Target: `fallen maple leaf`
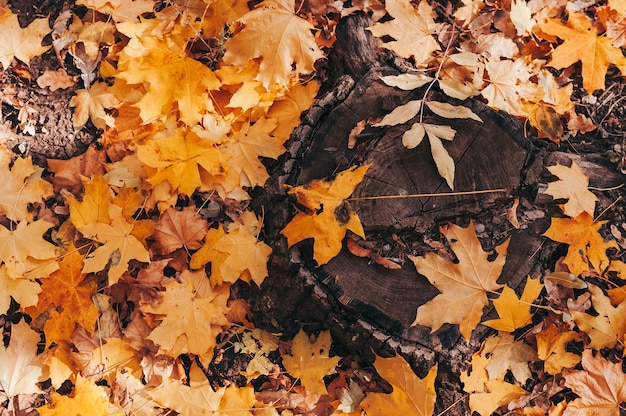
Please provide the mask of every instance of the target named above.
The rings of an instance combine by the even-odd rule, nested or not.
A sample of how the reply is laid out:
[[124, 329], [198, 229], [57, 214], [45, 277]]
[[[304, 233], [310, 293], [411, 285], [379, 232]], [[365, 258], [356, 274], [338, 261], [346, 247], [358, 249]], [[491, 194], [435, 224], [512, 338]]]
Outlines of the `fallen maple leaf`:
[[104, 109], [111, 109], [117, 105], [118, 101], [113, 94], [108, 91], [109, 85], [103, 82], [97, 82], [88, 89], [80, 89], [75, 91], [75, 96], [71, 98], [69, 105], [75, 108], [72, 118], [73, 124], [75, 130], [81, 130], [86, 124], [89, 119], [97, 129], [103, 129], [114, 126], [114, 118], [106, 113]]
[[132, 258], [142, 262], [150, 262], [150, 255], [144, 246], [132, 233], [135, 224], [128, 223], [122, 215], [122, 208], [112, 203], [109, 207], [109, 215], [111, 219], [111, 224], [96, 222], [87, 224], [80, 229], [81, 233], [88, 238], [103, 244], [85, 257], [83, 272], [88, 273], [101, 271], [110, 263], [108, 274], [108, 280], [110, 285], [117, 283], [121, 275], [128, 270], [128, 263]]
[[27, 27], [22, 29], [19, 24], [17, 15], [13, 14], [10, 10], [5, 9], [3, 14], [0, 18], [0, 62], [3, 66], [3, 70], [7, 70], [15, 57], [28, 66], [30, 59], [47, 51], [51, 46], [41, 46], [43, 38], [52, 31], [48, 24], [48, 18], [42, 18], [36, 19]]
[[[131, 42], [121, 53], [117, 72], [114, 77], [125, 80], [130, 84], [149, 84], [147, 92], [133, 105], [140, 109], [140, 115], [144, 123], [149, 123], [178, 107], [180, 119], [188, 126], [192, 126], [200, 122], [204, 113], [213, 111], [213, 105], [208, 91], [217, 89], [221, 86], [219, 80], [211, 70], [200, 62], [186, 56], [184, 40], [180, 40], [169, 36], [161, 38], [154, 36], [142, 36], [140, 43], [144, 53], [137, 56], [136, 45]], [[263, 44], [257, 40], [255, 44]]]
[[32, 214], [28, 210], [28, 205], [36, 202], [40, 202], [46, 197], [52, 194], [51, 184], [41, 178], [42, 169], [33, 165], [31, 158], [17, 158], [12, 164], [12, 154], [4, 145], [0, 145], [0, 169], [3, 173], [3, 179], [0, 183], [0, 213], [15, 221], [32, 220]]
[[63, 416], [89, 414], [91, 416], [105, 416], [109, 414], [108, 410], [107, 399], [108, 395], [104, 388], [85, 378], [78, 375], [74, 383], [74, 388], [71, 395], [62, 395], [52, 390], [50, 397], [50, 403], [37, 409], [40, 415], [45, 416]]
[[393, 388], [392, 394], [369, 393], [361, 403], [361, 407], [369, 414], [379, 415], [388, 414], [399, 415], [403, 414], [408, 415], [430, 416], [433, 414], [437, 395], [434, 385], [438, 369], [437, 365], [433, 366], [422, 380], [414, 373], [410, 366], [400, 355], [390, 358], [382, 358], [377, 355], [374, 365], [377, 371]]
[[289, 187], [288, 193], [296, 196], [299, 203], [314, 212], [310, 214], [300, 212], [294, 217], [281, 232], [287, 239], [289, 247], [308, 238], [315, 238], [313, 256], [319, 266], [325, 264], [340, 252], [346, 232], [350, 230], [365, 239], [364, 231], [357, 215], [346, 200], [363, 178], [370, 165], [358, 167], [353, 167], [336, 175], [335, 179], [331, 182], [320, 180], [315, 180], [304, 186]]
[[243, 29], [226, 42], [226, 51], [223, 58], [225, 63], [244, 67], [250, 60], [261, 57], [262, 59], [256, 79], [268, 90], [276, 83], [280, 85], [286, 85], [290, 83], [293, 64], [296, 71], [302, 73], [309, 73], [314, 71], [313, 63], [323, 55], [311, 33], [313, 26], [308, 22], [295, 14], [295, 0], [266, 0], [238, 20], [245, 25]]
[[[31, 272], [38, 273], [35, 269], [42, 265], [37, 261], [46, 261], [50, 264], [56, 264], [57, 247], [47, 241], [42, 236], [54, 225], [42, 219], [29, 223], [23, 221], [18, 223], [15, 228], [10, 230], [4, 227], [0, 226], [0, 258], [5, 264], [8, 275], [12, 278], [21, 278]], [[47, 273], [39, 274], [38, 278], [47, 275]], [[54, 265], [54, 269], [58, 268]]]
[[41, 390], [38, 385], [43, 375], [44, 366], [42, 363], [42, 356], [37, 354], [37, 345], [40, 340], [39, 334], [29, 328], [28, 324], [22, 320], [18, 323], [11, 326], [11, 335], [8, 347], [5, 347], [4, 342], [0, 343], [0, 383], [0, 388], [9, 399], [9, 412], [13, 412], [13, 396], [20, 394], [40, 393]]
[[559, 374], [565, 368], [571, 368], [580, 362], [581, 358], [580, 356], [566, 349], [568, 344], [573, 341], [581, 341], [582, 337], [580, 333], [573, 331], [562, 331], [554, 325], [551, 325], [536, 335], [537, 347], [537, 354], [539, 359], [544, 361], [544, 369], [549, 374]]
[[276, 121], [272, 119], [261, 118], [251, 126], [242, 129], [221, 149], [228, 158], [228, 164], [231, 168], [240, 178], [239, 185], [243, 187], [248, 187], [263, 186], [269, 177], [266, 169], [259, 159], [261, 157], [276, 159], [286, 150], [283, 146], [284, 138], [279, 138], [273, 137], [270, 133], [277, 125]]
[[483, 352], [482, 348], [472, 356], [471, 365], [471, 370], [461, 373], [460, 379], [464, 386], [463, 390], [469, 393], [469, 404], [471, 411], [477, 412], [482, 416], [489, 416], [499, 407], [527, 394], [525, 390], [516, 385], [504, 381], [499, 379], [490, 379], [487, 368], [491, 361]]
[[149, 167], [154, 168], [155, 172], [147, 179], [151, 184], [156, 185], [164, 181], [169, 182], [174, 190], [189, 196], [193, 193], [195, 189], [204, 185], [199, 169], [201, 168], [211, 175], [222, 175], [226, 172], [225, 159], [216, 146], [215, 142], [199, 135], [193, 130], [177, 129], [172, 136], [150, 140], [146, 143], [137, 146], [137, 156], [139, 160]]
[[433, 333], [445, 323], [459, 324], [462, 335], [469, 340], [472, 331], [480, 321], [484, 308], [489, 302], [486, 294], [497, 290], [504, 286], [496, 282], [505, 263], [508, 240], [494, 249], [498, 256], [492, 261], [487, 260], [491, 253], [483, 251], [474, 229], [472, 222], [467, 229], [453, 224], [449, 224], [441, 229], [443, 236], [449, 241], [450, 247], [458, 259], [456, 264], [433, 253], [428, 253], [425, 257], [415, 256], [408, 256], [414, 263], [418, 272], [426, 277], [441, 293], [431, 300], [418, 308], [416, 318], [412, 325], [422, 324], [430, 327]]
[[81, 325], [90, 332], [94, 330], [99, 313], [90, 297], [96, 288], [81, 284], [85, 276], [82, 272], [83, 264], [83, 256], [71, 245], [67, 253], [59, 263], [59, 269], [53, 273], [47, 278], [42, 280], [41, 293], [36, 307], [27, 308], [26, 312], [35, 318], [47, 311], [57, 308], [60, 312], [46, 322], [48, 326], [54, 324], [55, 332], [50, 331], [43, 327], [46, 335], [46, 343], [48, 347], [51, 343], [69, 339], [77, 323]]
[[589, 284], [593, 308], [598, 314], [594, 316], [583, 312], [575, 311], [571, 311], [572, 316], [578, 327], [590, 337], [591, 341], [587, 347], [599, 350], [606, 347], [611, 348], [618, 343], [623, 345], [626, 332], [626, 302], [622, 302], [615, 307], [611, 303], [609, 297], [604, 294], [602, 290], [597, 286]]
[[20, 304], [23, 309], [37, 304], [38, 299], [38, 295], [41, 291], [41, 288], [39, 284], [33, 280], [21, 278], [13, 278], [9, 276], [5, 265], [0, 265], [0, 314], [4, 314], [9, 310], [11, 303], [11, 299]]
[[408, 58], [414, 56], [417, 65], [425, 65], [433, 59], [433, 52], [440, 50], [440, 46], [435, 37], [439, 25], [434, 22], [432, 9], [427, 1], [420, 1], [416, 10], [410, 2], [401, 0], [389, 0], [384, 3], [387, 13], [395, 19], [382, 23], [378, 23], [368, 28], [376, 37], [390, 36], [396, 40], [383, 43], [383, 47], [394, 51], [403, 57]]
[[533, 314], [531, 313], [532, 303], [537, 297], [543, 288], [543, 284], [541, 284], [540, 279], [531, 279], [528, 276], [522, 296], [518, 298], [514, 291], [510, 287], [505, 286], [501, 293], [499, 298], [494, 300], [493, 303], [500, 318], [483, 322], [484, 325], [500, 331], [511, 332], [528, 324], [531, 323]]
[[66, 195], [70, 213], [70, 219], [72, 223], [79, 230], [86, 225], [95, 222], [99, 223], [110, 224], [111, 220], [109, 214], [109, 206], [112, 192], [103, 176], [96, 174], [87, 182], [83, 184], [84, 188], [84, 192], [82, 196], [82, 201], [78, 201], [73, 195]]
[[194, 250], [198, 249], [202, 246], [202, 242], [208, 230], [208, 223], [200, 217], [195, 206], [191, 205], [179, 210], [173, 207], [168, 208], [160, 217], [158, 223], [153, 232], [153, 236], [155, 243], [150, 247], [155, 253], [163, 255], [171, 253], [176, 250], [183, 247], [187, 250]]
[[489, 355], [489, 362], [485, 368], [488, 374], [490, 380], [503, 379], [509, 369], [516, 380], [523, 385], [531, 376], [529, 365], [530, 362], [537, 361], [538, 357], [535, 348], [519, 340], [515, 340], [511, 334], [505, 333], [499, 333], [499, 334], [488, 338], [484, 343], [481, 349], [482, 355]]
[[556, 199], [563, 198], [567, 198], [569, 201], [562, 206], [564, 214], [573, 218], [585, 212], [593, 216], [595, 209], [595, 205], [598, 198], [588, 189], [589, 183], [589, 178], [579, 166], [573, 160], [570, 168], [562, 165], [550, 166], [546, 168], [560, 180], [549, 183], [545, 193]]
[[311, 342], [309, 336], [301, 329], [294, 339], [290, 355], [283, 356], [283, 364], [291, 376], [300, 379], [303, 386], [309, 391], [315, 394], [327, 394], [326, 387], [323, 381], [323, 377], [334, 372], [336, 366], [339, 361], [340, 357], [330, 357], [329, 352], [331, 344], [331, 337], [329, 331], [321, 332], [317, 337], [314, 342]]
[[[582, 68], [583, 88], [589, 93], [605, 88], [605, 78], [608, 67], [611, 63], [620, 69], [622, 73], [626, 73], [626, 59], [620, 49], [611, 45], [611, 39], [605, 36], [598, 36], [598, 31], [592, 24], [585, 14], [569, 10], [568, 19], [565, 25], [558, 19], [551, 19], [547, 22], [537, 26], [540, 31], [547, 34], [557, 36], [564, 41], [554, 50], [548, 65], [558, 69], [566, 68], [579, 61], [582, 61]], [[581, 50], [586, 52], [581, 54]]]
[[216, 250], [229, 254], [219, 266], [219, 270], [221, 278], [227, 281], [233, 282], [240, 278], [249, 283], [252, 279], [259, 287], [268, 274], [267, 265], [267, 261], [273, 249], [263, 242], [257, 240], [255, 236], [251, 234], [247, 227], [241, 225], [239, 228], [221, 237], [217, 244]]
[[599, 232], [600, 228], [607, 221], [594, 221], [593, 217], [587, 212], [583, 212], [575, 218], [552, 218], [550, 228], [543, 234], [547, 237], [555, 241], [568, 244], [570, 246], [563, 262], [567, 265], [571, 273], [577, 276], [582, 273], [588, 272], [592, 269], [599, 273], [603, 272], [605, 268], [609, 266], [609, 260], [605, 250], [612, 248], [617, 248], [618, 246], [615, 240], [605, 241]]
[[[184, 353], [204, 355], [211, 351], [216, 344], [216, 335], [221, 332], [221, 327], [230, 324], [225, 316], [226, 306], [218, 303], [217, 292], [208, 297], [202, 297], [194, 288], [191, 282], [184, 284], [173, 282], [166, 285], [161, 303], [155, 306], [144, 304], [140, 306], [143, 312], [155, 314], [161, 317], [162, 321], [150, 334], [148, 338], [160, 346], [161, 350], [175, 357]], [[205, 284], [205, 290], [211, 291], [210, 285]]]
[[583, 370], [564, 371], [565, 385], [580, 397], [568, 403], [562, 416], [582, 416], [598, 414], [606, 416], [620, 416], [621, 403], [626, 402], [626, 376], [622, 370], [622, 362], [615, 363], [605, 360], [599, 352], [594, 356], [590, 349], [583, 350], [582, 361]]

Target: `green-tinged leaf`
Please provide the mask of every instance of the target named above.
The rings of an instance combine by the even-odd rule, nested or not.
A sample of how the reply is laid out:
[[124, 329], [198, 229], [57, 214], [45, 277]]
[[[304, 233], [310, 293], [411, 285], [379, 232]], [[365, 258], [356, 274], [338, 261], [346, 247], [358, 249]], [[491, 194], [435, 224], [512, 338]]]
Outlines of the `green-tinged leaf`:
[[433, 80], [433, 78], [423, 74], [407, 74], [383, 76], [379, 78], [388, 86], [396, 87], [403, 90], [411, 90], [416, 89], [420, 87]]
[[482, 122], [479, 116], [467, 107], [463, 106], [457, 106], [446, 103], [433, 101], [425, 103], [429, 109], [439, 116], [447, 118], [469, 118], [477, 121]]
[[388, 126], [392, 126], [404, 123], [408, 121], [417, 115], [420, 110], [421, 106], [421, 100], [413, 100], [403, 105], [396, 107], [392, 112], [388, 114], [379, 122], [373, 125], [375, 127]]

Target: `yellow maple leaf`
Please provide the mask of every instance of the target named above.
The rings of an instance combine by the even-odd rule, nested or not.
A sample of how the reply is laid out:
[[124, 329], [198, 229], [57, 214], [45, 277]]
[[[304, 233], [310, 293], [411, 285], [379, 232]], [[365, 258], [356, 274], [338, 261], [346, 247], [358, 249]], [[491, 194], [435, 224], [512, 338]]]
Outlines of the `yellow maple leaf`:
[[509, 369], [516, 380], [524, 385], [531, 376], [529, 363], [537, 360], [537, 354], [535, 348], [519, 340], [515, 340], [511, 334], [507, 333], [501, 333], [485, 340], [481, 349], [481, 354], [489, 357], [489, 362], [485, 368], [491, 380], [504, 378]]
[[[173, 111], [176, 105], [179, 112], [179, 117], [185, 124], [192, 126], [200, 122], [204, 113], [214, 111], [209, 91], [218, 89], [220, 85], [219, 80], [211, 70], [200, 62], [185, 56], [185, 46], [172, 37], [162, 38], [143, 36], [140, 42], [145, 51], [140, 56], [136, 56], [137, 52], [131, 46], [127, 46], [120, 54], [119, 69], [115, 77], [126, 80], [130, 84], [136, 84], [149, 83], [146, 94], [133, 105], [140, 109], [140, 115], [145, 124]], [[258, 39], [255, 43], [259, 44]]]
[[235, 34], [226, 44], [226, 51], [223, 58], [225, 63], [244, 67], [250, 59], [262, 58], [257, 79], [268, 90], [276, 83], [280, 85], [287, 85], [291, 82], [292, 64], [298, 73], [309, 73], [314, 71], [313, 63], [324, 56], [316, 43], [311, 31], [313, 27], [310, 23], [295, 14], [295, 0], [266, 0], [238, 20], [245, 25], [241, 32]]
[[272, 135], [283, 140], [287, 140], [293, 129], [300, 124], [300, 120], [302, 113], [310, 108], [320, 87], [319, 83], [311, 81], [305, 85], [297, 84], [290, 88], [285, 95], [276, 99], [268, 111], [267, 118], [275, 118], [277, 121], [277, 127], [272, 131]]
[[323, 377], [334, 372], [340, 357], [330, 357], [329, 352], [332, 340], [329, 331], [325, 331], [320, 333], [313, 343], [311, 342], [309, 336], [301, 329], [294, 339], [291, 350], [291, 354], [283, 356], [283, 364], [291, 376], [300, 379], [303, 386], [312, 393], [317, 394], [327, 394], [326, 387], [323, 381]]
[[357, 215], [346, 200], [361, 181], [370, 165], [358, 167], [353, 167], [338, 174], [332, 182], [320, 180], [315, 180], [304, 186], [290, 187], [288, 193], [295, 196], [300, 204], [311, 210], [311, 215], [303, 212], [297, 214], [281, 232], [287, 238], [289, 247], [308, 238], [315, 238], [313, 257], [321, 267], [340, 252], [347, 229], [364, 238], [364, 231]]
[[410, 366], [400, 355], [390, 358], [382, 358], [377, 355], [374, 365], [378, 373], [393, 386], [392, 394], [368, 393], [361, 405], [368, 414], [380, 415], [387, 414], [399, 415], [403, 414], [408, 415], [431, 416], [434, 411], [435, 402], [437, 397], [434, 385], [438, 369], [437, 365], [431, 368], [426, 376], [422, 379], [416, 376]]
[[42, 54], [50, 48], [50, 46], [42, 46], [41, 43], [44, 37], [52, 31], [48, 24], [48, 18], [42, 18], [36, 19], [27, 27], [22, 29], [19, 24], [17, 15], [13, 14], [10, 10], [6, 9], [0, 18], [0, 61], [4, 70], [8, 69], [15, 57], [27, 65], [28, 65], [31, 58]]
[[412, 325], [419, 324], [429, 326], [433, 332], [438, 329], [445, 323], [459, 324], [462, 336], [469, 340], [472, 331], [480, 321], [484, 308], [489, 302], [486, 293], [500, 289], [503, 285], [496, 282], [504, 266], [509, 239], [494, 249], [498, 255], [494, 261], [487, 260], [491, 253], [483, 251], [474, 229], [472, 222], [467, 229], [453, 224], [449, 224], [442, 228], [442, 233], [449, 242], [451, 248], [459, 262], [454, 263], [433, 253], [428, 253], [425, 257], [415, 256], [408, 256], [414, 263], [418, 272], [426, 277], [441, 293], [431, 300], [418, 308], [416, 318]]
[[150, 262], [150, 256], [146, 248], [132, 233], [135, 224], [128, 223], [123, 216], [121, 207], [111, 204], [109, 208], [109, 215], [111, 219], [111, 224], [95, 222], [87, 224], [79, 230], [85, 237], [103, 244], [85, 257], [83, 273], [97, 272], [102, 270], [110, 263], [108, 274], [109, 284], [117, 283], [120, 277], [128, 268], [128, 263], [132, 258], [142, 262]]
[[114, 124], [114, 118], [104, 111], [115, 107], [118, 101], [113, 94], [108, 91], [108, 84], [101, 82], [97, 82], [88, 89], [80, 89], [75, 91], [76, 95], [71, 98], [69, 105], [75, 108], [72, 118], [73, 124], [75, 130], [81, 130], [90, 118], [95, 127], [99, 129], [104, 129], [108, 126], [113, 128]]
[[82, 196], [82, 201], [78, 201], [74, 196], [66, 193], [66, 198], [69, 206], [70, 216], [71, 223], [79, 230], [86, 225], [94, 222], [110, 224], [109, 207], [111, 196], [111, 191], [105, 179], [100, 175], [94, 175], [88, 182], [84, 183], [84, 192]]
[[498, 59], [485, 62], [485, 68], [489, 75], [489, 83], [481, 92], [482, 96], [488, 101], [489, 106], [499, 110], [502, 110], [514, 115], [526, 117], [527, 113], [521, 101], [539, 101], [544, 94], [540, 87], [530, 81], [531, 77], [535, 74], [534, 68], [527, 63], [524, 59], [519, 58], [515, 60], [502, 60]]
[[272, 119], [261, 118], [249, 127], [244, 127], [235, 134], [221, 149], [228, 158], [228, 164], [231, 168], [232, 172], [237, 174], [240, 178], [239, 185], [243, 187], [248, 187], [263, 186], [269, 177], [266, 169], [259, 159], [259, 157], [263, 157], [275, 159], [286, 151], [283, 145], [284, 140], [270, 135], [270, 133], [277, 125], [276, 120]]
[[59, 269], [53, 273], [47, 278], [42, 280], [41, 293], [36, 307], [27, 308], [26, 312], [35, 318], [52, 308], [56, 308], [60, 310], [48, 319], [46, 324], [50, 330], [54, 324], [54, 332], [49, 331], [44, 328], [47, 346], [55, 342], [69, 339], [77, 323], [89, 331], [93, 331], [99, 314], [98, 310], [93, 303], [91, 296], [95, 289], [81, 284], [85, 276], [82, 272], [83, 264], [83, 256], [71, 245], [67, 253], [59, 263]]
[[608, 67], [611, 63], [620, 69], [622, 73], [626, 72], [626, 60], [620, 49], [611, 45], [611, 40], [605, 36], [598, 36], [598, 32], [586, 15], [582, 13], [569, 11], [568, 19], [566, 25], [557, 19], [549, 19], [546, 23], [538, 25], [539, 30], [547, 34], [557, 36], [564, 41], [554, 50], [548, 65], [558, 69], [562, 69], [570, 66], [579, 61], [582, 61], [582, 68], [583, 88], [590, 93], [605, 87], [605, 78]]
[[234, 283], [240, 276], [228, 275], [225, 280], [220, 273], [220, 267], [225, 260], [229, 257], [229, 253], [218, 250], [220, 240], [225, 234], [223, 227], [219, 224], [218, 228], [210, 228], [205, 236], [205, 241], [202, 247], [192, 255], [190, 262], [190, 269], [198, 269], [208, 263], [211, 263], [211, 281], [212, 285], [221, 285], [224, 281]]
[[94, 378], [98, 379], [105, 378], [111, 381], [115, 380], [118, 375], [123, 372], [129, 372], [133, 374], [137, 377], [141, 377], [141, 368], [139, 354], [129, 343], [126, 339], [112, 337], [102, 339], [99, 347], [92, 351], [90, 359], [86, 367], [82, 371], [83, 375], [89, 378]]
[[586, 313], [577, 311], [571, 311], [572, 316], [578, 327], [588, 335], [591, 341], [587, 347], [599, 350], [606, 347], [611, 348], [618, 343], [623, 345], [624, 336], [626, 333], [626, 302], [622, 302], [615, 307], [611, 303], [609, 297], [605, 295], [601, 289], [595, 285], [589, 284], [589, 291], [591, 294], [592, 305], [597, 315], [590, 315]]
[[592, 216], [594, 214], [597, 197], [588, 189], [589, 183], [589, 178], [579, 166], [573, 160], [570, 167], [561, 165], [550, 166], [546, 168], [554, 175], [560, 178], [558, 181], [549, 183], [545, 193], [552, 196], [556, 199], [563, 198], [567, 198], [568, 202], [563, 205], [563, 212], [568, 216], [573, 218], [585, 212]]
[[12, 231], [4, 227], [0, 227], [0, 258], [5, 264], [8, 275], [13, 278], [18, 278], [23, 277], [28, 273], [40, 266], [37, 261], [45, 261], [56, 264], [57, 247], [45, 240], [41, 237], [54, 225], [42, 219], [29, 223], [25, 221], [19, 222]]
[[4, 145], [0, 145], [0, 169], [3, 173], [3, 179], [0, 183], [0, 213], [5, 215], [10, 219], [15, 221], [32, 220], [32, 214], [28, 210], [28, 205], [36, 202], [40, 202], [46, 197], [52, 194], [52, 188], [50, 183], [41, 179], [42, 169], [34, 166], [31, 159], [17, 158], [11, 167], [11, 153]]
[[582, 273], [587, 272], [591, 269], [595, 269], [598, 273], [602, 273], [609, 264], [609, 260], [605, 250], [612, 248], [617, 248], [618, 246], [615, 240], [605, 241], [599, 232], [600, 227], [607, 221], [594, 221], [592, 216], [585, 211], [575, 218], [552, 218], [550, 228], [543, 234], [547, 237], [555, 241], [567, 244], [570, 246], [563, 262], [567, 265], [571, 273], [577, 276]]
[[558, 329], [555, 325], [551, 325], [536, 335], [537, 347], [537, 354], [539, 359], [544, 361], [544, 368], [547, 373], [552, 375], [561, 373], [564, 368], [572, 368], [580, 362], [581, 358], [580, 356], [571, 352], [566, 349], [568, 343], [574, 341], [581, 341], [582, 337], [580, 333], [573, 331], [568, 331], [564, 332]]
[[621, 362], [614, 363], [605, 359], [600, 353], [595, 354], [589, 349], [583, 350], [582, 362], [583, 370], [568, 371], [564, 374], [566, 386], [580, 397], [568, 403], [563, 416], [589, 415], [600, 414], [604, 416], [620, 416], [621, 404], [626, 400], [626, 375], [623, 371]]
[[20, 278], [16, 279], [9, 276], [5, 265], [0, 265], [0, 314], [3, 314], [7, 312], [11, 304], [11, 298], [20, 304], [21, 308], [26, 308], [37, 304], [38, 299], [38, 295], [41, 291], [40, 285], [33, 280]]
[[214, 0], [207, 4], [203, 3], [196, 14], [200, 18], [204, 36], [208, 38], [213, 37], [218, 37], [226, 24], [231, 24], [246, 14], [249, 10], [246, 0]]
[[163, 181], [169, 182], [173, 189], [190, 196], [198, 187], [203, 185], [200, 168], [212, 175], [221, 175], [226, 172], [225, 159], [212, 140], [202, 137], [192, 130], [177, 129], [172, 136], [163, 138], [153, 139], [144, 144], [137, 146], [137, 156], [141, 162], [156, 170], [147, 180], [155, 186]]
[[531, 323], [533, 314], [531, 312], [532, 303], [537, 297], [543, 288], [543, 285], [539, 279], [531, 279], [528, 276], [522, 296], [518, 298], [515, 292], [510, 287], [505, 286], [498, 299], [494, 299], [493, 303], [499, 315], [499, 319], [495, 319], [483, 322], [484, 325], [500, 331], [511, 332], [528, 324]]
[[499, 407], [528, 393], [525, 390], [516, 385], [504, 381], [499, 379], [491, 379], [486, 368], [490, 364], [491, 360], [484, 355], [482, 349], [472, 355], [471, 368], [468, 372], [461, 373], [460, 379], [464, 386], [463, 390], [469, 393], [469, 405], [472, 412], [477, 412], [482, 416], [489, 416]]
[[37, 409], [40, 415], [45, 416], [60, 416], [79, 415], [104, 416], [109, 415], [107, 400], [108, 395], [104, 388], [85, 378], [78, 375], [74, 383], [73, 395], [61, 395], [54, 391], [50, 392], [50, 403]]
[[[161, 303], [155, 306], [145, 304], [141, 305], [141, 311], [162, 316], [162, 321], [150, 334], [148, 338], [156, 343], [162, 350], [175, 357], [180, 354], [187, 353], [202, 355], [206, 354], [216, 346], [216, 335], [221, 332], [221, 327], [230, 324], [225, 316], [226, 306], [215, 302], [220, 299], [215, 292], [211, 297], [201, 297], [194, 288], [191, 282], [184, 284], [173, 282], [167, 285]], [[205, 285], [206, 290], [210, 291], [209, 285]]]
[[272, 251], [271, 247], [260, 241], [244, 226], [242, 226], [227, 234], [222, 236], [215, 247], [217, 251], [229, 254], [219, 266], [219, 270], [221, 278], [231, 282], [240, 278], [247, 282], [254, 281], [259, 287], [268, 274], [267, 265], [267, 261]]
[[425, 65], [433, 59], [432, 53], [441, 49], [435, 37], [438, 26], [433, 19], [433, 11], [427, 1], [420, 1], [416, 10], [408, 0], [390, 0], [385, 2], [386, 11], [395, 19], [382, 23], [377, 23], [373, 26], [368, 28], [376, 37], [390, 36], [396, 40], [383, 43], [384, 47], [394, 51], [403, 57], [408, 58], [414, 56], [417, 65]]
[[37, 345], [40, 340], [39, 334], [29, 328], [28, 324], [22, 320], [17, 324], [12, 325], [10, 341], [6, 348], [4, 342], [0, 343], [0, 383], [1, 388], [3, 392], [9, 399], [9, 412], [12, 412], [13, 404], [13, 396], [20, 394], [40, 393], [41, 391], [38, 385], [43, 374], [44, 366], [42, 363], [42, 355], [37, 355]]

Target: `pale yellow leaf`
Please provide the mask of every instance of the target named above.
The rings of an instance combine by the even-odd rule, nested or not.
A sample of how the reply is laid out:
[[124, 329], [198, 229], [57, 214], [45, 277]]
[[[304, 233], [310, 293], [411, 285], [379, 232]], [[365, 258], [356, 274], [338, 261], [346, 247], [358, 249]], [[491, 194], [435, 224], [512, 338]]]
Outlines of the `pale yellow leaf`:
[[422, 100], [414, 100], [407, 103], [394, 108], [394, 110], [383, 117], [381, 121], [372, 125], [375, 127], [388, 126], [392, 126], [404, 123], [408, 121], [414, 117], [419, 113], [421, 106]]
[[416, 89], [420, 87], [433, 80], [433, 78], [423, 74], [417, 73], [419, 74], [404, 73], [406, 74], [395, 75], [381, 76], [380, 78], [385, 84], [389, 86], [396, 87], [403, 90], [411, 90]]
[[432, 101], [427, 101], [426, 104], [431, 111], [438, 115], [442, 117], [449, 118], [461, 118], [465, 119], [467, 118], [482, 122], [479, 116], [467, 107], [463, 106], [457, 106], [447, 103]]

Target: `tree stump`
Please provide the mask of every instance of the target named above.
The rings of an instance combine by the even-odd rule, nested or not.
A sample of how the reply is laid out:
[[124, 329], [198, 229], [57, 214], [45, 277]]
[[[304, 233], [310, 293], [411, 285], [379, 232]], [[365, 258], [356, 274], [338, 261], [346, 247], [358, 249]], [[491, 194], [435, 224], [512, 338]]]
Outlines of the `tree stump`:
[[[485, 251], [511, 238], [507, 259], [499, 281], [517, 290], [527, 276], [538, 277], [547, 264], [554, 263], [557, 244], [547, 241], [542, 235], [549, 225], [549, 219], [541, 215], [541, 188], [550, 178], [543, 166], [564, 163], [565, 155], [535, 146], [537, 141], [525, 136], [523, 127], [517, 119], [473, 99], [460, 103], [434, 91], [424, 97], [425, 90], [405, 91], [388, 86], [380, 80], [380, 76], [401, 74], [401, 67], [395, 57], [380, 50], [378, 41], [365, 29], [371, 24], [365, 14], [354, 14], [342, 19], [337, 28], [337, 40], [329, 57], [327, 72], [328, 80], [322, 88], [323, 93], [291, 135], [286, 155], [272, 167], [274, 172], [266, 187], [266, 197], [258, 199], [265, 205], [266, 218], [265, 235], [275, 249], [269, 265], [270, 275], [254, 299], [251, 309], [267, 328], [285, 333], [295, 333], [300, 325], [314, 331], [319, 325], [330, 326], [334, 339], [350, 352], [367, 355], [371, 347], [381, 354], [402, 353], [421, 378], [435, 363], [439, 364], [437, 413], [455, 404], [450, 414], [470, 414], [463, 397], [458, 375], [491, 329], [479, 325], [468, 343], [462, 338], [456, 326], [448, 325], [431, 334], [430, 328], [412, 325], [418, 307], [436, 296], [438, 292], [404, 255], [433, 251], [428, 242], [438, 240], [438, 227], [450, 221], [465, 227], [473, 220]], [[353, 195], [352, 205], [366, 230], [368, 247], [384, 256], [394, 258], [402, 267], [398, 270], [389, 270], [367, 259], [354, 256], [345, 249], [325, 266], [319, 268], [312, 259], [312, 244], [304, 242], [287, 251], [286, 242], [279, 233], [293, 214], [282, 184], [298, 185], [329, 176], [358, 163], [372, 163], [371, 167]], [[402, 103], [422, 98], [467, 106], [484, 121], [430, 118], [424, 121], [450, 126], [458, 132], [453, 141], [444, 145], [456, 163], [455, 189], [459, 191], [504, 190], [492, 193], [402, 198], [403, 195], [445, 193], [451, 191], [438, 173], [426, 141], [410, 151], [401, 144], [401, 137], [411, 124], [384, 128], [367, 127], [357, 137], [356, 145], [348, 146], [349, 134], [359, 121], [380, 118]], [[591, 181], [612, 187], [623, 180], [618, 174], [598, 165], [596, 160], [581, 163], [587, 171], [596, 171]], [[506, 219], [516, 197], [524, 202], [519, 214], [520, 226], [517, 230]], [[401, 198], [375, 200], [358, 198], [392, 194]], [[492, 308], [485, 312], [485, 319], [497, 316]]]

